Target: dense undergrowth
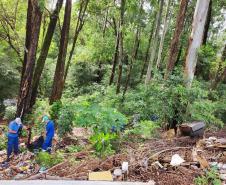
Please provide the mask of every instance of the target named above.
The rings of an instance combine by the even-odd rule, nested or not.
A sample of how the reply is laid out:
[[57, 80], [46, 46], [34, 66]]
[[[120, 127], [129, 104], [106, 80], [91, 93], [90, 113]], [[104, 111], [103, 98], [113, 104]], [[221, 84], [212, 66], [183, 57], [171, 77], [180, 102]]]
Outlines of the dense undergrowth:
[[[113, 144], [116, 140], [122, 139], [121, 131], [127, 130], [126, 134], [134, 134], [139, 135], [145, 139], [157, 136], [156, 129], [169, 125], [176, 121], [179, 124], [184, 122], [197, 121], [197, 120], [204, 121], [208, 127], [223, 127], [226, 117], [226, 93], [223, 85], [214, 91], [209, 90], [209, 84], [205, 82], [195, 81], [191, 88], [186, 88], [179, 77], [172, 76], [170, 80], [166, 81], [162, 80], [153, 80], [151, 84], [147, 86], [141, 85], [136, 88], [129, 90], [124, 98], [120, 95], [115, 94], [115, 87], [109, 87], [104, 89], [76, 97], [66, 97], [50, 106], [47, 99], [42, 99], [38, 100], [33, 110], [32, 114], [28, 115], [26, 123], [34, 123], [36, 132], [40, 133], [44, 127], [39, 123], [44, 113], [49, 115], [55, 120], [59, 138], [62, 138], [72, 131], [73, 127], [82, 127], [89, 128], [92, 133], [90, 141], [96, 150], [98, 156], [108, 155], [115, 152]], [[4, 116], [12, 115], [13, 108], [7, 108]]]

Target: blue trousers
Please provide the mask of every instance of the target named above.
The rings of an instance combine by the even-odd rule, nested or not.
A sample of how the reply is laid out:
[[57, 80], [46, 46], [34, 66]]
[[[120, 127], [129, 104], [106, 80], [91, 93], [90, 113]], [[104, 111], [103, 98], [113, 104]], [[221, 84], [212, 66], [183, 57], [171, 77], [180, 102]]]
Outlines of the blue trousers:
[[14, 137], [8, 136], [8, 140], [7, 151], [7, 157], [9, 158], [13, 151], [15, 155], [17, 155], [19, 151], [19, 139], [18, 137]]
[[48, 135], [45, 139], [44, 144], [43, 142], [42, 148], [43, 150], [47, 150], [48, 148], [52, 147], [52, 141], [53, 137], [48, 137]]

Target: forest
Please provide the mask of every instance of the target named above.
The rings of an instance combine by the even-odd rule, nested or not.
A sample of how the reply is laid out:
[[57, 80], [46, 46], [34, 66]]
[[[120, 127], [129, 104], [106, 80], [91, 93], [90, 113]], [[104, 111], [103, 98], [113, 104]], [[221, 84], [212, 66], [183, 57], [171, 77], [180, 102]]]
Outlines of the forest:
[[[91, 180], [92, 172], [109, 172], [111, 176], [110, 181], [134, 181], [160, 185], [192, 185], [219, 185], [226, 182], [226, 118], [226, 0], [11, 0], [0, 0], [0, 180], [34, 180], [38, 179], [57, 180]], [[16, 118], [21, 118], [22, 122], [29, 129], [23, 129], [19, 137], [20, 154], [13, 157], [9, 163], [3, 163], [6, 158], [8, 123]], [[45, 126], [41, 121], [47, 116], [55, 123], [55, 132], [51, 154], [40, 150], [34, 152], [29, 146], [41, 135], [45, 136]], [[194, 128], [192, 124], [203, 125], [201, 135], [184, 135], [182, 128]], [[172, 164], [175, 156], [177, 161], [184, 160], [178, 164]], [[128, 170], [122, 169], [126, 163]]]

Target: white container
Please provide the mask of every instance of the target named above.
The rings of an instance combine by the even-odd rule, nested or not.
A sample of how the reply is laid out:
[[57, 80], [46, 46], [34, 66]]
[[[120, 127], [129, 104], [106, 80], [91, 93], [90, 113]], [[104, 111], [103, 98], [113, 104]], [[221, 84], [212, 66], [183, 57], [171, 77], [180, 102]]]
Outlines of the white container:
[[124, 172], [128, 172], [128, 162], [123, 162], [122, 165], [122, 171]]

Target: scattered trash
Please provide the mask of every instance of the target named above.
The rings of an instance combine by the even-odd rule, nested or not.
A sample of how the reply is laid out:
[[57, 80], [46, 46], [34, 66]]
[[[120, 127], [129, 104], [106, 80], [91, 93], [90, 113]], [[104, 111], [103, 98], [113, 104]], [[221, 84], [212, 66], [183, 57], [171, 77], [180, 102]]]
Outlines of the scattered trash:
[[4, 150], [2, 151], [0, 151], [0, 156], [2, 156], [6, 154], [6, 151]]
[[178, 166], [184, 162], [185, 162], [185, 160], [181, 158], [178, 154], [174, 154], [172, 157], [170, 164], [170, 165], [174, 166]]
[[113, 173], [115, 175], [113, 176], [119, 177], [117, 176], [122, 176], [122, 170], [120, 169], [115, 169]]
[[157, 167], [158, 168], [163, 168], [163, 166], [158, 162], [160, 161], [155, 161], [157, 162], [152, 163], [152, 165]]
[[[0, 163], [0, 180], [12, 180], [29, 179], [33, 180], [37, 179], [56, 180], [87, 180], [128, 181], [147, 182], [148, 185], [160, 184], [161, 185], [166, 184], [171, 185], [178, 184], [189, 185], [193, 183], [194, 178], [204, 173], [204, 171], [210, 167], [215, 167], [222, 179], [226, 179], [226, 152], [223, 150], [226, 144], [226, 139], [213, 134], [204, 139], [185, 137], [170, 137], [155, 139], [151, 139], [141, 144], [137, 143], [126, 142], [123, 146], [123, 153], [110, 156], [103, 160], [104, 159], [93, 158], [92, 149], [87, 149], [87, 150], [74, 153], [63, 153], [65, 157], [65, 161], [52, 167], [49, 169], [41, 168], [35, 161], [35, 155], [30, 152], [25, 152], [20, 154], [16, 157], [12, 157], [11, 163]], [[79, 136], [75, 139], [67, 138], [63, 144], [67, 146], [67, 144], [79, 143]], [[0, 151], [0, 161], [6, 160], [6, 155], [5, 151]], [[177, 166], [175, 168], [171, 166]]]
[[45, 173], [47, 169], [45, 167], [41, 167], [39, 171], [39, 173]]
[[122, 165], [122, 171], [125, 172], [123, 173], [128, 172], [128, 162], [123, 162]]
[[112, 175], [110, 171], [104, 171], [102, 172], [90, 172], [89, 175], [89, 180], [92, 181], [113, 181], [113, 179]]

